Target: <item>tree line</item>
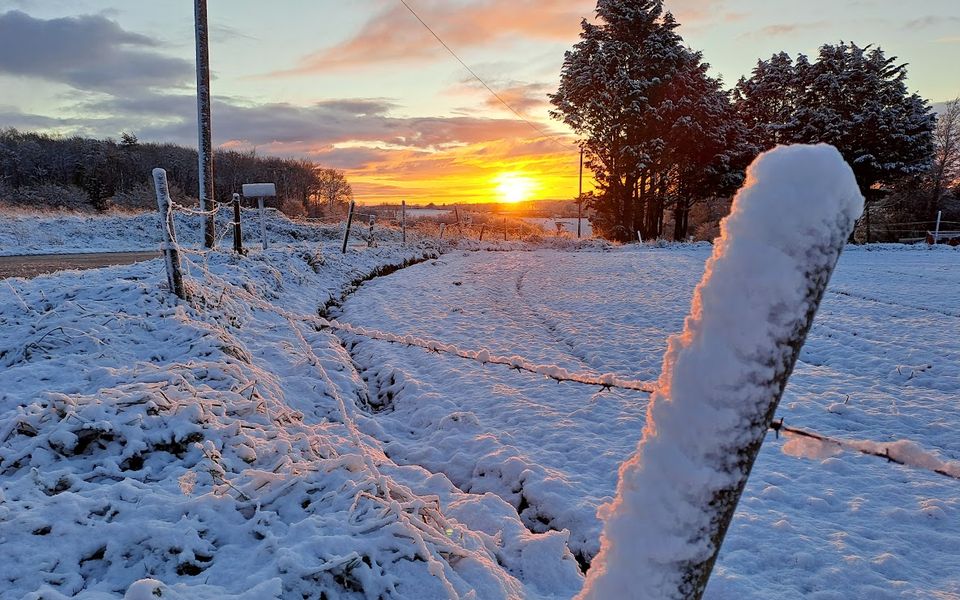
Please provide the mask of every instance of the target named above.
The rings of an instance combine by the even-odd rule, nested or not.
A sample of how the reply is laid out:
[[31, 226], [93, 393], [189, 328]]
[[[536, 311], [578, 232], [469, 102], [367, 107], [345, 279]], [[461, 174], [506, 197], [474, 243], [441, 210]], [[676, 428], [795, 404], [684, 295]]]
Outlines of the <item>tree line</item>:
[[721, 80], [710, 76], [702, 53], [689, 48], [677, 31], [679, 24], [661, 0], [598, 0], [596, 22], [582, 21], [580, 40], [565, 56], [558, 92], [550, 96], [553, 117], [569, 125], [580, 138], [587, 165], [597, 180], [597, 191], [585, 199], [596, 212], [594, 227], [604, 236], [621, 241], [666, 237], [665, 226], [672, 222], [672, 239], [686, 239], [690, 232], [691, 208], [707, 200], [728, 197], [743, 183], [746, 166], [760, 153], [780, 144], [825, 142], [836, 146], [851, 165], [869, 206], [864, 217], [869, 240], [871, 212], [912, 221], [931, 221], [941, 209], [957, 210], [957, 186], [960, 175], [960, 119], [956, 101], [938, 121], [927, 101], [906, 89], [907, 67], [877, 48], [848, 42], [823, 45], [813, 60], [801, 54], [795, 59], [784, 51], [758, 63], [749, 77], [742, 77], [732, 90], [725, 89]]
[[[134, 134], [123, 133], [119, 140], [66, 137], [8, 129], [0, 131], [0, 200], [10, 205], [78, 210], [106, 210], [110, 208], [156, 209], [156, 202], [150, 176], [153, 167], [166, 168], [175, 201], [194, 204], [198, 186], [198, 158], [196, 149], [165, 143], [142, 143]], [[272, 182], [277, 185], [278, 197], [275, 202], [277, 207], [292, 215], [322, 216], [339, 212], [352, 197], [351, 187], [342, 171], [320, 167], [306, 160], [257, 155], [254, 151], [217, 150], [214, 156], [216, 201], [229, 202], [234, 192], [240, 193], [243, 183]]]

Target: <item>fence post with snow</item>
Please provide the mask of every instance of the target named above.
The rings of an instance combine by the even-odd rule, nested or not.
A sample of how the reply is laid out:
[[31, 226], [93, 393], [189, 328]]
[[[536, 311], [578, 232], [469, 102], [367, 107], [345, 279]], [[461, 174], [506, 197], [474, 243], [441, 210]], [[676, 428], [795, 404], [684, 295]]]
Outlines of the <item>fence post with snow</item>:
[[174, 294], [181, 299], [186, 299], [185, 289], [183, 283], [179, 253], [177, 247], [172, 208], [166, 171], [161, 168], [155, 168], [152, 173], [154, 180], [163, 239], [162, 247], [164, 255], [169, 287]]
[[604, 524], [600, 550], [589, 571], [580, 599], [701, 599], [733, 514], [841, 252], [865, 203], [851, 169], [833, 146], [784, 146], [760, 156], [749, 169], [746, 186], [736, 195], [731, 214], [721, 224], [722, 233], [696, 291], [683, 333], [670, 337], [661, 374], [648, 409], [646, 426], [635, 454], [622, 465], [615, 499], [600, 509]]
[[276, 197], [276, 188], [274, 183], [254, 183], [250, 184], [242, 184], [243, 197], [250, 198], [256, 197], [258, 204], [261, 237], [263, 250], [268, 250], [268, 240], [266, 232], [264, 199], [267, 197]]
[[407, 241], [406, 236], [406, 204], [405, 200], [402, 200], [401, 205], [401, 221], [402, 243], [405, 246]]

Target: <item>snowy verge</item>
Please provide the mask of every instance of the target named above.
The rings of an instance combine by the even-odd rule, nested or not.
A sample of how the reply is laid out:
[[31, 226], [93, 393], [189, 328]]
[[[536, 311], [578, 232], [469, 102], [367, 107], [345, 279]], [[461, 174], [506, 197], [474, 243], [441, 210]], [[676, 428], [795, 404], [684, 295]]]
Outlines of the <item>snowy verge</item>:
[[[162, 241], [158, 214], [154, 212], [134, 213], [109, 213], [100, 215], [15, 212], [17, 213], [0, 215], [0, 256], [32, 254], [53, 254], [143, 251], [158, 248]], [[322, 224], [292, 220], [276, 210], [267, 208], [265, 218], [267, 235], [271, 243], [277, 244], [332, 241], [343, 238], [342, 224]], [[201, 217], [175, 211], [175, 225], [178, 241], [185, 246], [199, 247], [202, 242]], [[246, 247], [260, 247], [259, 210], [244, 209], [242, 218], [244, 243]], [[230, 247], [232, 243], [232, 210], [222, 207], [217, 216], [217, 236], [220, 244]], [[378, 228], [375, 235], [379, 241], [399, 241], [399, 234], [392, 229]]]
[[162, 262], [10, 281], [0, 288], [0, 312], [5, 334], [0, 350], [0, 530], [8, 558], [0, 566], [5, 595], [30, 598], [143, 598], [159, 593], [171, 598], [463, 598], [570, 597], [583, 581], [562, 532], [530, 534], [511, 506], [494, 496], [463, 494], [446, 479], [417, 467], [399, 466], [385, 455], [380, 440], [362, 432], [377, 429], [355, 406], [367, 389], [336, 337], [313, 326], [317, 307], [376, 270], [433, 255], [431, 250], [374, 249], [342, 255], [318, 248], [285, 246], [239, 259], [226, 253], [210, 253], [187, 268], [191, 303], [179, 303], [162, 289]]

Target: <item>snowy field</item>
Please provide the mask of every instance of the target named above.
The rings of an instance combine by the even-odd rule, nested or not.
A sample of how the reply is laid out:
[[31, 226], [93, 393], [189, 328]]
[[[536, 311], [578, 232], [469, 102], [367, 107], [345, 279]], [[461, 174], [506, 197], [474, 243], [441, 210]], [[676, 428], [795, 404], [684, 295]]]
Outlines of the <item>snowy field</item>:
[[[516, 507], [525, 524], [534, 531], [570, 530], [570, 547], [581, 562], [595, 555], [600, 524], [594, 511], [613, 494], [618, 464], [634, 449], [644, 423], [646, 395], [547, 381], [543, 377], [358, 338], [351, 351], [370, 384], [388, 398], [376, 419], [386, 434], [385, 450], [395, 460], [446, 474], [460, 489], [474, 493], [493, 492]], [[566, 253], [451, 254], [367, 285], [342, 308], [345, 321], [508, 355], [515, 354], [578, 372], [613, 373], [650, 380], [658, 376], [667, 335], [680, 330], [709, 248]], [[712, 598], [960, 598], [960, 481], [922, 470], [770, 434], [752, 476], [707, 595]], [[779, 411], [786, 424], [847, 440], [916, 444], [917, 458], [953, 461], [949, 468], [960, 475], [960, 415], [958, 408], [960, 349], [956, 341], [960, 299], [953, 291], [960, 282], [956, 250], [888, 247], [870, 251], [853, 247], [844, 255]]]
[[[161, 244], [161, 232], [157, 224], [160, 216], [155, 212], [135, 213], [109, 213], [95, 216], [80, 214], [35, 213], [20, 211], [0, 214], [0, 256], [34, 254], [97, 253], [154, 250]], [[338, 225], [323, 225], [294, 221], [273, 209], [267, 209], [265, 218], [268, 240], [319, 242], [341, 238], [344, 230]], [[197, 247], [201, 245], [200, 218], [177, 212], [175, 216], [178, 239], [182, 245]], [[259, 211], [252, 209], [244, 209], [242, 218], [244, 243], [247, 247], [260, 244]], [[223, 206], [218, 214], [217, 235], [221, 243], [230, 246], [232, 242], [232, 208]], [[392, 231], [379, 229], [377, 239], [400, 239]]]
[[[578, 225], [578, 218], [544, 218], [524, 217], [522, 220], [533, 225], [539, 226], [546, 232], [552, 234], [557, 234], [557, 223], [561, 224], [563, 232], [576, 236]], [[584, 218], [580, 220], [581, 237], [588, 238], [593, 237], [592, 226], [588, 218]]]
[[[0, 598], [239, 598], [568, 599], [580, 591], [583, 568], [598, 551], [596, 507], [611, 498], [620, 462], [636, 447], [644, 422], [647, 394], [553, 381], [542, 376], [332, 330], [315, 316], [320, 308], [346, 323], [562, 368], [581, 375], [610, 373], [645, 382], [658, 377], [666, 336], [680, 330], [710, 245], [490, 252], [385, 247], [340, 253], [331, 244], [288, 240], [240, 261], [226, 253], [193, 258], [190, 304], [174, 302], [162, 289], [162, 262], [0, 283], [0, 544]], [[930, 471], [960, 472], [960, 350], [956, 337], [960, 312], [958, 250], [893, 247], [850, 248], [844, 254], [778, 413], [788, 425], [849, 441], [876, 442], [909, 459], [910, 467], [789, 436], [768, 436], [706, 594], [713, 599], [808, 598], [960, 598], [960, 481]]]

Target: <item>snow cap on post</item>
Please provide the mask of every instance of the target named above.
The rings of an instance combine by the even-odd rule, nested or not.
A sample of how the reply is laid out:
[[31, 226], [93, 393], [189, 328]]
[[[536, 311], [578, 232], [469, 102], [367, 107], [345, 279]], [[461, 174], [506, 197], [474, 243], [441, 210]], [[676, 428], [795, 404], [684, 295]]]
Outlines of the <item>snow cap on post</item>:
[[276, 197], [276, 188], [274, 183], [252, 183], [250, 184], [242, 184], [242, 190], [243, 196], [247, 198], [268, 197]]
[[731, 214], [721, 223], [721, 236], [695, 293], [683, 333], [670, 337], [661, 374], [649, 406], [643, 437], [635, 454], [621, 466], [615, 500], [599, 509], [604, 523], [600, 552], [592, 563], [580, 599], [658, 600], [701, 597], [738, 501], [839, 255], [864, 205], [853, 171], [832, 145], [779, 147], [760, 156], [748, 170], [746, 184], [735, 198]]

